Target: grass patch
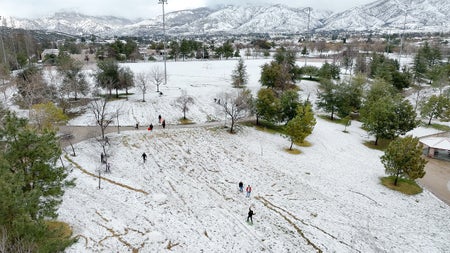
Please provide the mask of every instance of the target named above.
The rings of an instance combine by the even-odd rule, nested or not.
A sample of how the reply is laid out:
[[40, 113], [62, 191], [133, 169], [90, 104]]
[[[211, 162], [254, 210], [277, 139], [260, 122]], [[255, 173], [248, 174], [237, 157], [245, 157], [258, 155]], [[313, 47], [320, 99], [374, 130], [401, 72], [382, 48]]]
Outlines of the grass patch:
[[47, 226], [49, 230], [55, 232], [56, 235], [60, 238], [67, 239], [71, 237], [73, 233], [73, 232], [70, 226], [66, 223], [58, 221], [46, 221]]
[[375, 145], [373, 139], [372, 141], [368, 141], [364, 142], [364, 145], [369, 148], [378, 150], [383, 151], [386, 149], [392, 140], [384, 139], [379, 139], [378, 141], [378, 145]]
[[179, 123], [183, 125], [194, 124], [194, 122], [187, 118], [180, 118], [179, 121]]
[[303, 147], [309, 147], [313, 145], [309, 142], [305, 140], [304, 141], [300, 143], [301, 142], [294, 142], [295, 145]]
[[294, 148], [290, 149], [288, 148], [283, 149], [288, 153], [291, 154], [296, 155], [301, 154], [301, 151], [299, 150]]
[[244, 122], [240, 124], [250, 127], [255, 127], [257, 130], [273, 134], [278, 133], [283, 134], [284, 132], [283, 127], [285, 126], [281, 125], [276, 125], [269, 122], [263, 120], [259, 120], [259, 124], [257, 126], [254, 121]]
[[384, 177], [380, 178], [382, 185], [383, 185], [392, 190], [394, 190], [403, 193], [407, 195], [415, 195], [420, 193], [424, 190], [413, 180], [411, 180], [403, 178], [399, 178], [397, 184], [397, 186], [394, 185], [395, 180], [395, 176], [390, 176], [388, 177]]
[[430, 127], [434, 129], [436, 129], [442, 131], [450, 131], [450, 127], [449, 126], [435, 123], [430, 124], [432, 125], [425, 125], [425, 127], [430, 128]]

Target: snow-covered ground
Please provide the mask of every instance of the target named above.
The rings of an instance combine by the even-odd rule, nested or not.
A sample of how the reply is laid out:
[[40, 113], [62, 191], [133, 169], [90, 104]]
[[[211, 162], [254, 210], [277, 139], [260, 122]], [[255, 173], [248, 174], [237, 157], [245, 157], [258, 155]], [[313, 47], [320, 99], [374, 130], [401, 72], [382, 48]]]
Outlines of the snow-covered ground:
[[[310, 252], [446, 252], [450, 250], [450, 207], [425, 189], [421, 194], [409, 197], [381, 186], [379, 178], [385, 176], [383, 167], [379, 159], [383, 152], [367, 148], [362, 142], [372, 139], [353, 121], [346, 134], [343, 126], [317, 118], [317, 125], [307, 140], [312, 147], [294, 147], [302, 152], [295, 156], [284, 151], [289, 147], [289, 141], [281, 136], [260, 131], [247, 127], [239, 127], [237, 134], [230, 134], [223, 127], [224, 115], [214, 100], [222, 93], [232, 91], [230, 76], [238, 61], [234, 61], [167, 62], [168, 85], [161, 87], [164, 96], [159, 96], [154, 91], [146, 95], [147, 102], [141, 102], [142, 96], [138, 89], [133, 89], [134, 94], [126, 101], [110, 102], [112, 112], [120, 108], [120, 125], [155, 124], [155, 129], [151, 132], [144, 129], [109, 134], [110, 144], [108, 150], [111, 173], [105, 173], [100, 161], [101, 146], [93, 139], [76, 144], [76, 157], [70, 156], [71, 150], [66, 147], [68, 163], [73, 167], [69, 177], [76, 178], [76, 186], [66, 191], [59, 213], [59, 219], [69, 223], [79, 240], [67, 252]], [[216, 126], [183, 128], [174, 126], [182, 115], [181, 109], [174, 107], [173, 102], [183, 90], [196, 99], [186, 116], [197, 123], [223, 121]], [[260, 66], [268, 60], [245, 60], [250, 77], [248, 86], [255, 94], [259, 87]], [[315, 100], [317, 83], [300, 81], [301, 97]], [[70, 125], [94, 125], [93, 118], [87, 113], [71, 121]], [[247, 198], [238, 189], [239, 180], [254, 187], [251, 197]], [[128, 64], [135, 73], [150, 69], [155, 63]], [[245, 222], [249, 206], [255, 211], [253, 226]], [[164, 129], [156, 123], [160, 113], [170, 125]], [[412, 133], [421, 136], [431, 134], [433, 130], [417, 129]], [[98, 189], [99, 179], [93, 176], [102, 173], [101, 189]], [[143, 151], [148, 155], [146, 164], [141, 157]]]

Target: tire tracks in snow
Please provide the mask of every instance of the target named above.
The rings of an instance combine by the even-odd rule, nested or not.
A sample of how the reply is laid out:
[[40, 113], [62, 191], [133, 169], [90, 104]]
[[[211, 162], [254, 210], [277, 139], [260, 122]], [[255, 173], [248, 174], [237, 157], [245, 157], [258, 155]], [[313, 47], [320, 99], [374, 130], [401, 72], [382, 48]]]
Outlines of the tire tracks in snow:
[[360, 251], [356, 249], [349, 244], [339, 239], [335, 236], [316, 226], [307, 223], [301, 219], [298, 218], [290, 212], [274, 204], [265, 198], [261, 196], [257, 196], [254, 198], [261, 202], [264, 206], [283, 217], [288, 223], [292, 225], [299, 235], [300, 235], [306, 240], [307, 244], [313, 247], [317, 252], [321, 253], [323, 252], [321, 248], [310, 240], [299, 226], [297, 226], [293, 220], [298, 221], [307, 226], [310, 226], [322, 232], [340, 243], [345, 245], [355, 251], [360, 252]]
[[[139, 189], [123, 184], [107, 178], [105, 177], [101, 177], [102, 180], [121, 187], [126, 189], [141, 193], [145, 195], [149, 195], [149, 193], [141, 189]], [[65, 155], [65, 159], [71, 163], [77, 168], [83, 172], [83, 173], [96, 178], [99, 178], [99, 176], [84, 169], [77, 163], [68, 157], [68, 156], [67, 152]]]

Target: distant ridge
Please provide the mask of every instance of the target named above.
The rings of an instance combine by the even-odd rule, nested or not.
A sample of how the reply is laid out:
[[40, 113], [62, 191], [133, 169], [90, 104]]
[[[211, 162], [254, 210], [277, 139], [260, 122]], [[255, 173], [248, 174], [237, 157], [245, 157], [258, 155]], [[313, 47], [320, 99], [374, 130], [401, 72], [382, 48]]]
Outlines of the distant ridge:
[[[450, 32], [450, 0], [380, 0], [368, 4], [355, 7], [342, 12], [335, 13], [324, 10], [312, 9], [310, 13], [310, 30], [323, 32], [342, 31], [354, 32], [371, 31], [376, 32], [399, 31], [404, 28], [409, 32]], [[169, 35], [223, 34], [237, 34], [235, 35], [262, 33], [275, 34], [300, 34], [308, 31], [308, 7], [300, 8], [294, 8], [278, 4], [267, 6], [235, 6], [231, 5], [215, 8], [200, 8], [166, 13], [166, 30]], [[162, 17], [152, 19], [140, 20], [133, 20], [109, 16], [92, 16], [71, 12], [58, 12], [51, 16], [33, 19], [24, 19], [9, 17], [3, 18], [2, 23], [9, 27], [33, 30], [40, 30], [61, 32], [74, 35], [85, 35], [92, 34], [102, 36], [120, 36], [124, 35], [133, 36], [162, 34]]]

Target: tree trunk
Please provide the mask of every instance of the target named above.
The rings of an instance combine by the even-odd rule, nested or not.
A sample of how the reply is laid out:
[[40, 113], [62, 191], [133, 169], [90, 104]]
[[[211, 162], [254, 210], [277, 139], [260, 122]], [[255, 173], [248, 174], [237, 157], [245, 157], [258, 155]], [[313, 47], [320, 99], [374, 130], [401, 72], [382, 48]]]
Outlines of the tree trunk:
[[234, 121], [233, 117], [231, 117], [231, 122], [230, 133], [233, 133]]
[[378, 137], [377, 135], [375, 141], [374, 145], [378, 145]]
[[432, 115], [429, 120], [428, 125], [431, 125]]
[[394, 185], [397, 186], [399, 175], [399, 171], [397, 171], [395, 180], [394, 181]]
[[292, 139], [291, 142], [289, 150], [292, 150], [293, 143]]

